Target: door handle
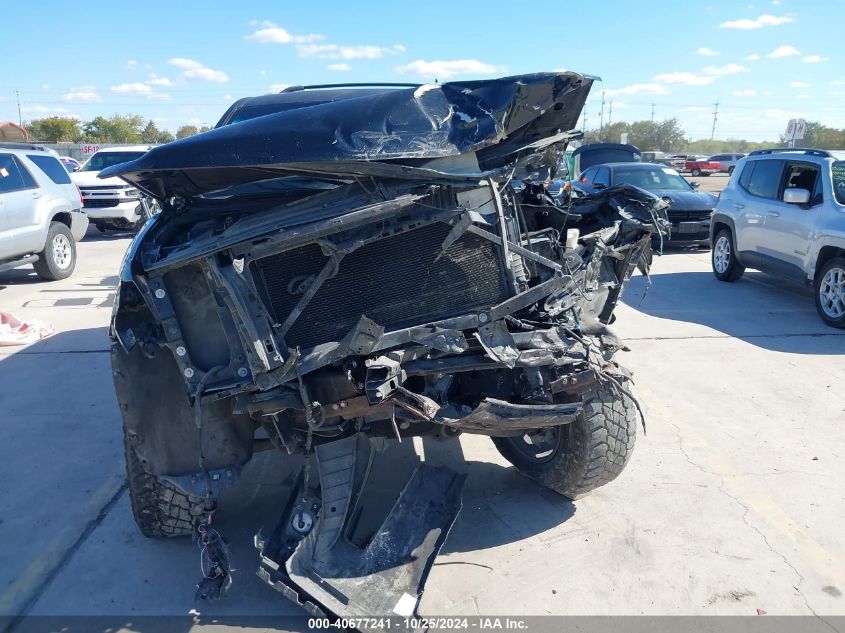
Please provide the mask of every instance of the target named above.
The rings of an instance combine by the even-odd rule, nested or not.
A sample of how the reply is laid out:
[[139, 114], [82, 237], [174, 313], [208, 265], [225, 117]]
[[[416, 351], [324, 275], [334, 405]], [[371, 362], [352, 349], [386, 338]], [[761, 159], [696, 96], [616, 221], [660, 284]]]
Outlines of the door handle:
[[771, 217], [780, 217], [780, 213], [775, 211], [769, 211], [768, 214]]
[[740, 210], [745, 208], [745, 205], [740, 203], [736, 203], [733, 205], [736, 210]]
[[31, 194], [33, 198], [40, 198], [42, 194], [39, 192], [32, 192], [32, 194]]

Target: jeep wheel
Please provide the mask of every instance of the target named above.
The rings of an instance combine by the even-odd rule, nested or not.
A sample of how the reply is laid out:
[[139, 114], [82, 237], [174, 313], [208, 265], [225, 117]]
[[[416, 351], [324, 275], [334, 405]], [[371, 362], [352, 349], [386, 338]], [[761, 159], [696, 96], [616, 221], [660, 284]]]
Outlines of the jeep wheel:
[[533, 432], [520, 437], [492, 438], [499, 452], [522, 473], [534, 479], [544, 486], [574, 500], [615, 479], [622, 471], [630, 458], [635, 442], [638, 413], [633, 401], [613, 386], [601, 385], [586, 398], [583, 412], [574, 423]]
[[129, 494], [132, 510], [136, 523], [143, 535], [149, 538], [166, 538], [193, 534], [198, 524], [205, 520], [204, 500], [200, 497], [186, 494], [173, 484], [146, 471], [135, 450], [126, 438], [124, 442]]
[[52, 222], [49, 228], [44, 249], [39, 254], [39, 260], [32, 265], [39, 276], [46, 280], [57, 280], [64, 279], [70, 276], [75, 268], [76, 258], [75, 242], [69, 228], [61, 222]]
[[734, 250], [731, 231], [727, 229], [721, 229], [717, 235], [712, 248], [711, 255], [711, 261], [713, 273], [719, 281], [732, 282], [737, 281], [743, 275], [745, 268], [740, 264], [736, 258]]
[[817, 310], [823, 321], [832, 327], [845, 328], [845, 257], [834, 257], [826, 262], [816, 276], [815, 289], [815, 298]]

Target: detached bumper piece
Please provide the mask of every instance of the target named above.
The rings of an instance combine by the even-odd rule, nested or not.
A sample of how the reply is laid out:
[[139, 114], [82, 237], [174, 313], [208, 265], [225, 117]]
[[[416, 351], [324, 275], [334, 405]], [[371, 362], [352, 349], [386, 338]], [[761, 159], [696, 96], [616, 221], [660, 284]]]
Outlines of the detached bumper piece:
[[[389, 513], [362, 549], [348, 540], [363, 511], [361, 494], [367, 481], [375, 450], [361, 435], [318, 446], [316, 452], [320, 481], [318, 490], [310, 488], [301, 475], [294, 488], [281, 519], [268, 542], [258, 535], [255, 542], [262, 555], [258, 576], [310, 613], [332, 617], [414, 616], [430, 569], [461, 508], [461, 492], [466, 477], [447, 468], [419, 465], [410, 477]], [[363, 443], [369, 448], [369, 460], [361, 459]]]

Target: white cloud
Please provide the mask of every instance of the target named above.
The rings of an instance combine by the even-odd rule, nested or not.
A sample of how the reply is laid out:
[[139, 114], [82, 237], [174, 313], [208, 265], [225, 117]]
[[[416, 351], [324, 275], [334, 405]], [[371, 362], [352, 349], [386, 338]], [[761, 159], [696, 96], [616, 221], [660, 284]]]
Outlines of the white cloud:
[[718, 56], [719, 54], [718, 52], [706, 47], [702, 47], [697, 49], [697, 53], [704, 56]]
[[652, 79], [655, 81], [670, 84], [679, 84], [691, 86], [696, 85], [706, 85], [712, 83], [716, 78], [708, 76], [697, 75], [691, 72], [673, 72], [671, 73], [665, 73], [657, 75]]
[[811, 84], [804, 82], [798, 81], [794, 81], [790, 83], [790, 88], [809, 88]]
[[48, 107], [40, 104], [30, 105], [31, 106], [23, 105], [21, 107], [21, 113], [26, 116], [34, 115], [38, 117], [53, 116], [62, 116], [79, 119], [82, 118], [78, 115], [73, 113], [65, 108], [59, 107]]
[[72, 88], [63, 96], [63, 101], [78, 103], [90, 103], [102, 101], [94, 86], [84, 86]]
[[128, 69], [134, 68], [138, 63], [135, 59], [130, 59], [125, 62], [125, 68]]
[[741, 65], [734, 63], [730, 63], [720, 67], [710, 66], [704, 67], [703, 72], [708, 75], [715, 76], [734, 74], [750, 71], [749, 69]]
[[754, 53], [747, 55], [744, 59], [744, 60], [751, 61], [755, 61], [760, 59], [761, 58], [759, 54]]
[[817, 63], [829, 61], [830, 59], [829, 57], [825, 57], [818, 55], [808, 55], [803, 58], [803, 63]]
[[187, 79], [199, 79], [219, 83], [225, 83], [229, 81], [228, 75], [222, 71], [209, 68], [201, 63], [194, 60], [183, 58], [173, 58], [167, 61], [169, 64], [177, 67], [183, 69], [181, 76]]
[[173, 82], [169, 78], [165, 77], [161, 77], [154, 73], [151, 73], [148, 80], [147, 79], [144, 83], [148, 85], [153, 86], [169, 87], [173, 85]]
[[224, 101], [231, 101], [232, 99], [232, 95], [230, 94], [226, 94], [222, 97]]
[[409, 73], [427, 77], [444, 79], [458, 75], [492, 74], [506, 71], [506, 67], [494, 65], [471, 59], [461, 60], [437, 60], [433, 61], [417, 60], [395, 70], [401, 74]]
[[796, 96], [798, 97], [796, 98], [804, 100], [805, 99], [810, 99], [810, 95], [806, 94], [800, 94]]
[[757, 92], [753, 89], [744, 89], [742, 90], [736, 90], [732, 92], [732, 96], [741, 97], [756, 96]]
[[289, 87], [291, 84], [280, 83], [276, 83], [269, 86], [268, 90], [272, 93], [278, 93]]
[[626, 95], [647, 94], [667, 94], [671, 91], [666, 87], [657, 83], [641, 83], [615, 89], [604, 90], [606, 96], [610, 96], [622, 94]]
[[338, 63], [334, 64], [329, 64], [327, 67], [328, 70], [337, 71], [350, 71], [351, 67], [345, 63]]
[[253, 21], [249, 25], [260, 27], [250, 35], [245, 36], [245, 39], [249, 39], [254, 40], [260, 43], [284, 44], [297, 43], [307, 43], [325, 39], [325, 36], [318, 34], [295, 35], [271, 21], [265, 21], [257, 22]]
[[801, 53], [798, 49], [793, 46], [789, 45], [783, 45], [778, 47], [770, 53], [766, 55], [767, 58], [771, 58], [773, 59], [801, 55]]
[[762, 28], [768, 26], [775, 26], [795, 22], [795, 18], [790, 15], [780, 16], [776, 16], [765, 14], [755, 19], [741, 19], [723, 22], [719, 26], [721, 28], [732, 29], [749, 30]]
[[391, 47], [384, 47], [372, 45], [358, 45], [352, 46], [332, 44], [297, 44], [297, 53], [301, 58], [314, 57], [325, 59], [342, 59], [346, 60], [359, 59], [375, 59], [405, 51], [405, 47], [401, 45], [395, 45]]
[[124, 94], [144, 97], [149, 100], [165, 101], [170, 99], [170, 95], [154, 91], [147, 83], [134, 82], [132, 83], [126, 83], [115, 85], [110, 87], [110, 91], [119, 94]]

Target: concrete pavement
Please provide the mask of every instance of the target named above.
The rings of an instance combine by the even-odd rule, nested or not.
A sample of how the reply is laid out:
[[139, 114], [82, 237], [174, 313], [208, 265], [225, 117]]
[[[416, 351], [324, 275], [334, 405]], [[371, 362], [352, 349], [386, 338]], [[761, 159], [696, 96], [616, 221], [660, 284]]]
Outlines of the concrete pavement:
[[[636, 390], [648, 418], [648, 435], [640, 434], [631, 465], [618, 480], [574, 504], [537, 486], [513, 471], [484, 437], [462, 437], [460, 444], [406, 443], [393, 455], [391, 469], [408, 468], [418, 457], [464, 469], [469, 475], [463, 510], [430, 577], [420, 611], [425, 614], [755, 614], [758, 608], [772, 614], [845, 614], [845, 491], [845, 441], [840, 426], [845, 414], [845, 333], [824, 326], [815, 314], [811, 294], [750, 272], [737, 284], [721, 284], [710, 274], [707, 251], [679, 250], [657, 259], [645, 301], [646, 278], [636, 277], [626, 291], [615, 328], [632, 349], [618, 359], [635, 372]], [[190, 539], [156, 542], [144, 539], [135, 528], [123, 484], [120, 418], [112, 391], [105, 330], [115, 272], [129, 240], [93, 234], [80, 245], [79, 269], [69, 281], [35, 284], [21, 270], [0, 274], [0, 306], [21, 316], [53, 321], [57, 335], [25, 349], [0, 348], [0, 567], [0, 613], [142, 615], [183, 615], [193, 608], [194, 585], [200, 576], [198, 551]], [[298, 611], [256, 578], [252, 536], [259, 526], [269, 530], [277, 520], [286, 475], [294, 466], [280, 456], [263, 452], [247, 467], [243, 479], [222, 497], [217, 523], [232, 545], [236, 580], [224, 602], [196, 607], [208, 616], [283, 615]]]

